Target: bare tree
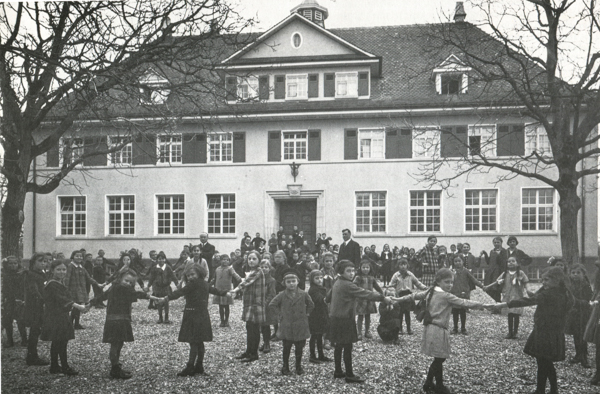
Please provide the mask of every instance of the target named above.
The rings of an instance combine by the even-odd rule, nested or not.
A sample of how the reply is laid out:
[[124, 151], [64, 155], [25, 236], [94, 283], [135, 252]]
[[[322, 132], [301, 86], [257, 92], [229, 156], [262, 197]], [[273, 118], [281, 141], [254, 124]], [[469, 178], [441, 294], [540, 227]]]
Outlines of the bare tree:
[[[495, 183], [521, 176], [537, 180], [554, 188], [559, 195], [561, 245], [564, 258], [573, 263], [579, 262], [578, 217], [582, 204], [579, 188], [585, 177], [597, 177], [599, 155], [597, 126], [600, 121], [600, 46], [598, 42], [600, 31], [600, 9], [594, 0], [579, 1], [567, 0], [529, 0], [500, 2], [489, 0], [472, 0], [467, 9], [483, 17], [481, 21], [472, 23], [461, 21], [430, 26], [425, 53], [435, 57], [456, 55], [453, 66], [469, 70], [469, 95], [481, 105], [473, 112], [481, 116], [482, 124], [492, 116], [502, 119], [511, 107], [511, 117], [522, 117], [527, 125], [502, 125], [488, 134], [474, 139], [463, 130], [442, 130], [446, 139], [437, 156], [421, 167], [416, 176], [420, 181], [447, 188], [475, 173], [494, 174], [489, 182]], [[439, 140], [421, 138], [424, 144], [439, 144]]]
[[[86, 161], [120, 151], [127, 143], [135, 143], [149, 131], [175, 127], [176, 121], [182, 112], [208, 116], [224, 99], [223, 84], [215, 68], [226, 52], [243, 42], [240, 32], [254, 22], [241, 18], [227, 2], [219, 0], [160, 0], [155, 1], [6, 3], [0, 4], [0, 84], [2, 105], [1, 142], [5, 154], [0, 173], [6, 179], [2, 209], [2, 255], [16, 254], [24, 217], [23, 210], [27, 193], [50, 193], [74, 171], [85, 170]], [[37, 158], [55, 149], [62, 140], [59, 169], [34, 178], [32, 172]], [[111, 127], [116, 136], [109, 145], [106, 140], [85, 138], [85, 121], [91, 119], [104, 127]], [[131, 121], [128, 114], [148, 121]], [[156, 86], [158, 77], [162, 89], [147, 89]]]

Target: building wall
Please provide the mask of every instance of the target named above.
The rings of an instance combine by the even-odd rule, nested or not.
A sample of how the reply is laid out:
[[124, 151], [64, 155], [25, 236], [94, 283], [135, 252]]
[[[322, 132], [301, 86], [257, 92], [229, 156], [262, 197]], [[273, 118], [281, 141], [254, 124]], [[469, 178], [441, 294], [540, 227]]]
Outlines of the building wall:
[[[413, 177], [427, 161], [414, 159], [344, 160], [344, 127], [373, 127], [405, 124], [408, 119], [363, 119], [297, 120], [232, 123], [223, 126], [224, 130], [246, 131], [246, 163], [157, 166], [136, 166], [119, 170], [111, 168], [92, 168], [86, 173], [72, 173], [72, 181], [81, 187], [81, 192], [65, 183], [51, 194], [36, 196], [35, 233], [35, 250], [61, 251], [68, 255], [72, 250], [84, 247], [94, 253], [102, 247], [110, 258], [118, 257], [118, 252], [135, 246], [146, 254], [151, 249], [164, 250], [171, 259], [177, 257], [184, 244], [197, 241], [199, 233], [206, 231], [206, 194], [234, 193], [236, 197], [236, 235], [209, 235], [220, 252], [230, 252], [239, 246], [242, 234], [246, 231], [253, 235], [259, 231], [265, 239], [278, 228], [278, 201], [292, 198], [287, 186], [292, 185], [302, 189], [298, 198], [317, 198], [317, 233], [326, 232], [337, 243], [341, 242], [341, 229], [350, 228], [361, 245], [376, 244], [380, 252], [384, 244], [421, 248], [430, 233], [410, 233], [410, 190], [425, 190]], [[469, 242], [474, 253], [491, 248], [494, 235], [516, 235], [520, 241], [520, 246], [532, 256], [544, 257], [561, 254], [558, 233], [558, 212], [556, 208], [554, 230], [546, 233], [526, 233], [521, 231], [521, 189], [532, 187], [545, 187], [540, 182], [520, 177], [494, 185], [496, 172], [491, 173], [460, 178], [447, 193], [442, 193], [442, 228], [438, 234], [439, 244]], [[268, 130], [292, 130], [321, 128], [321, 161], [302, 162], [295, 183], [288, 162], [267, 162], [267, 146]], [[494, 232], [464, 232], [464, 189], [498, 189], [498, 230]], [[387, 225], [385, 233], [361, 234], [355, 232], [355, 193], [361, 191], [386, 191]], [[185, 234], [161, 236], [156, 235], [156, 197], [160, 194], [183, 194], [185, 198]], [[108, 195], [134, 195], [136, 204], [136, 236], [107, 236], [107, 200]], [[83, 236], [59, 236], [58, 196], [77, 196], [81, 194], [87, 197], [87, 234]], [[597, 193], [588, 193], [585, 200], [587, 208], [585, 220], [586, 256], [597, 256]], [[474, 116], [449, 118], [414, 118], [409, 121], [415, 125], [429, 125], [446, 122], [454, 124], [484, 123]], [[25, 233], [25, 257], [33, 251], [32, 196], [27, 201]], [[587, 187], [594, 187], [597, 178], [589, 177]], [[45, 171], [41, 167], [38, 172], [42, 176]]]

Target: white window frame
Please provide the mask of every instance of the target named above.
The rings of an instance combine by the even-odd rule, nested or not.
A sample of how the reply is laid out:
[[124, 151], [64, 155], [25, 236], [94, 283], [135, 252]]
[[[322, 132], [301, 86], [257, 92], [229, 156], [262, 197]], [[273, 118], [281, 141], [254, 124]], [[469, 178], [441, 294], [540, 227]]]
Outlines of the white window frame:
[[548, 157], [552, 157], [552, 152], [550, 144], [547, 133], [543, 125], [537, 123], [535, 124], [529, 124], [525, 125], [525, 155], [528, 156], [532, 154], [535, 150], [540, 156]]
[[[122, 166], [128, 166], [132, 165], [133, 150], [131, 141], [123, 146], [121, 150], [113, 152], [108, 154], [107, 161], [109, 165]], [[119, 136], [108, 136], [108, 140], [107, 140], [109, 148], [113, 147], [121, 143], [125, 139], [129, 138], [131, 137]], [[123, 159], [128, 157], [128, 161]]]
[[[136, 235], [136, 195], [106, 195], [106, 224], [105, 235], [111, 237], [130, 237]], [[120, 224], [119, 229], [121, 234], [111, 234], [111, 214], [117, 215], [121, 215], [119, 220]], [[126, 234], [124, 231], [127, 227], [123, 224], [126, 222], [125, 215], [133, 215], [133, 218], [126, 221], [133, 221], [132, 232]], [[111, 210], [110, 199], [120, 198], [120, 210]], [[124, 209], [125, 204], [123, 200], [125, 198], [132, 198], [134, 209]]]
[[[525, 187], [521, 189], [521, 232], [528, 233], [557, 233], [557, 214], [558, 214], [556, 190], [549, 187]], [[539, 229], [540, 222], [539, 220], [541, 208], [551, 208], [552, 215], [552, 219], [550, 223], [551, 227], [550, 229]], [[523, 210], [526, 208], [535, 208], [535, 229], [524, 229], [524, 215]], [[552, 200], [552, 204], [543, 204], [539, 203], [539, 192], [543, 190], [546, 191], [551, 191]], [[524, 195], [525, 191], [535, 191], [535, 203], [531, 204], [524, 204]]]
[[165, 104], [170, 94], [170, 89], [168, 89], [169, 84], [168, 80], [151, 71], [139, 80], [140, 85], [140, 103], [148, 105], [156, 105]]
[[[386, 137], [385, 128], [379, 128], [366, 128], [358, 129], [358, 160], [378, 160], [385, 159], [385, 139]], [[364, 157], [363, 154], [367, 155], [366, 154], [366, 149], [363, 149], [363, 145], [362, 140], [369, 141], [368, 157]], [[378, 152], [380, 147], [380, 156], [374, 157], [375, 148], [376, 147]], [[373, 138], [375, 132], [381, 135], [381, 138]], [[380, 141], [380, 146], [378, 146], [373, 143], [374, 142]]]
[[[233, 162], [233, 132], [209, 132], [207, 135], [207, 161], [217, 163], [224, 163]], [[212, 146], [218, 146], [218, 153], [219, 159], [213, 159], [212, 154]], [[229, 155], [226, 155], [228, 151]]]
[[[387, 234], [388, 228], [388, 224], [387, 215], [389, 203], [388, 202], [388, 194], [387, 190], [362, 190], [360, 191], [355, 191], [354, 208], [354, 229], [356, 234]], [[369, 229], [367, 231], [359, 230], [358, 217], [359, 219], [359, 211], [368, 211], [369, 213], [368, 217], [369, 221], [368, 225]], [[374, 217], [372, 212], [377, 211], [384, 210], [383, 222], [384, 230], [373, 231], [373, 226], [380, 226], [383, 224], [373, 224]], [[359, 194], [369, 194], [369, 206], [358, 207], [358, 198]], [[381, 206], [373, 206], [373, 197], [375, 193], [379, 194], [383, 194], [384, 200], [383, 210]]]
[[[57, 197], [57, 218], [56, 225], [57, 223], [56, 233], [58, 237], [87, 237], [87, 196], [83, 196], [79, 195], [75, 196], [61, 195]], [[71, 220], [72, 224], [72, 234], [63, 234], [62, 232], [63, 214], [72, 216]], [[83, 228], [83, 232], [78, 234], [75, 233], [76, 214], [83, 215], [84, 224]], [[73, 211], [62, 211], [62, 199], [72, 199], [73, 203]], [[77, 204], [76, 199], [83, 199], [85, 206], [85, 210], [77, 210]]]
[[[156, 236], [181, 236], [186, 234], [186, 211], [187, 199], [185, 194], [155, 194], [154, 200], [155, 202], [155, 225], [154, 227]], [[170, 224], [168, 233], [163, 232], [162, 234], [159, 230], [160, 220], [161, 220], [159, 216], [161, 212], [170, 214], [169, 220]], [[183, 213], [183, 231], [174, 233], [173, 230], [173, 214], [175, 213], [179, 214]], [[173, 197], [182, 197], [183, 199], [184, 209], [173, 209]], [[159, 198], [166, 198], [166, 197], [170, 198], [169, 204], [170, 208], [161, 210], [159, 208]], [[178, 220], [182, 220], [179, 217]], [[166, 228], [165, 226], [162, 227]]]
[[[301, 33], [297, 31], [296, 31], [292, 33], [290, 37], [290, 43], [293, 49], [298, 49], [302, 46], [303, 42], [303, 37]], [[299, 40], [299, 44], [296, 46], [294, 42], [294, 37], [295, 37], [298, 36], [300, 41]]]
[[[286, 100], [308, 100], [308, 74], [287, 74], [285, 84]], [[290, 86], [294, 84], [296, 85], [297, 96], [290, 96], [291, 91]]]
[[[237, 231], [237, 195], [234, 193], [207, 193], [205, 196], [206, 207], [205, 214], [205, 231], [212, 236], [234, 236]], [[233, 213], [233, 219], [234, 223], [232, 232], [223, 232], [224, 228], [224, 213]], [[210, 217], [212, 213], [218, 213], [220, 222], [219, 229], [220, 232], [211, 232], [210, 220], [214, 220]], [[209, 197], [218, 196], [220, 197], [220, 208], [211, 209], [209, 199]], [[232, 196], [233, 200], [234, 208], [224, 208], [224, 196]]]
[[[281, 155], [282, 161], [288, 162], [299, 161], [308, 161], [308, 130], [283, 130], [281, 136]], [[293, 144], [293, 158], [286, 158], [286, 142], [290, 143], [291, 141]], [[297, 158], [302, 142], [304, 142], [304, 157]], [[289, 138], [285, 139], [286, 135], [294, 135], [294, 138]], [[304, 133], [304, 137], [298, 136]]]
[[[499, 220], [500, 216], [499, 203], [499, 189], [494, 189], [484, 188], [482, 189], [465, 189], [464, 198], [464, 231], [467, 233], [498, 233], [500, 230], [500, 224]], [[491, 217], [491, 215], [483, 215], [483, 209], [491, 209], [492, 207], [495, 211], [495, 229], [482, 229], [483, 225], [483, 217]], [[479, 209], [479, 213], [477, 214], [479, 229], [467, 229], [467, 209]], [[491, 191], [495, 192], [495, 204], [491, 205], [490, 204], [486, 205], [483, 204], [482, 192], [489, 192]], [[478, 197], [479, 205], [467, 205], [467, 192], [478, 192]], [[469, 216], [473, 217], [476, 216], [472, 214]]]
[[482, 153], [481, 156], [488, 158], [497, 157], [497, 128], [495, 124], [490, 124], [488, 125], [472, 125], [468, 126], [468, 153], [470, 157], [474, 157], [471, 153], [470, 144], [470, 138], [478, 136], [480, 137], [480, 148]]
[[258, 98], [259, 92], [259, 81], [257, 76], [251, 76], [243, 77], [237, 76], [237, 90], [236, 92], [238, 101], [244, 101], [253, 100]]
[[436, 126], [430, 127], [417, 127], [412, 129], [412, 158], [426, 158], [439, 157], [441, 148], [441, 132], [440, 128]]
[[[82, 156], [85, 152], [84, 144], [85, 146], [84, 138], [79, 137], [69, 138], [60, 138], [59, 148], [59, 168], [64, 164], [64, 155], [67, 141], [70, 143], [71, 153], [70, 159], [68, 164], [70, 164], [77, 159]], [[76, 166], [78, 167], [83, 166], [83, 161]]]
[[[358, 72], [335, 72], [335, 98], [354, 98], [358, 97]], [[346, 88], [346, 93], [344, 94], [341, 93], [342, 89], [339, 85], [345, 82]]]
[[[156, 141], [157, 153], [158, 160], [157, 163], [159, 165], [177, 165], [182, 164], [183, 152], [183, 141], [182, 134], [159, 134]], [[168, 155], [163, 161], [163, 156], [161, 153], [161, 149], [165, 145], [168, 149]], [[164, 138], [168, 138], [169, 140], [163, 142], [161, 139]]]
[[[409, 190], [408, 197], [409, 202], [408, 205], [408, 232], [413, 234], [432, 233], [438, 234], [442, 232], [443, 218], [442, 211], [443, 213], [443, 207], [442, 190]], [[413, 221], [413, 211], [422, 211], [423, 223], [423, 230], [418, 229], [419, 224], [415, 222], [416, 229], [413, 230], [412, 219]], [[423, 205], [412, 205], [413, 198], [412, 197], [412, 193], [423, 193]], [[434, 230], [435, 223], [428, 224], [428, 219], [439, 217], [439, 230]], [[438, 194], [437, 198], [439, 201], [439, 205], [430, 204], [430, 200], [436, 200], [434, 193]], [[434, 212], [428, 212], [438, 210], [437, 216]], [[414, 219], [421, 217], [417, 214]], [[432, 193], [431, 199], [429, 196], [430, 192]], [[429, 224], [432, 228], [428, 228]]]

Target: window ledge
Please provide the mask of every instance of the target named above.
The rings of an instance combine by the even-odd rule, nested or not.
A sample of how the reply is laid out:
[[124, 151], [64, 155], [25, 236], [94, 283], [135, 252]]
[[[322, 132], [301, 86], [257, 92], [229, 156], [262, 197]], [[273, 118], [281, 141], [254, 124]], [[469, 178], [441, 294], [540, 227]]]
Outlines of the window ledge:
[[353, 238], [360, 238], [379, 237], [391, 237], [391, 235], [387, 233], [383, 232], [365, 233], [358, 233], [356, 232], [352, 234]]
[[209, 241], [211, 240], [209, 239], [237, 239], [239, 235], [235, 234], [216, 234], [208, 233]]

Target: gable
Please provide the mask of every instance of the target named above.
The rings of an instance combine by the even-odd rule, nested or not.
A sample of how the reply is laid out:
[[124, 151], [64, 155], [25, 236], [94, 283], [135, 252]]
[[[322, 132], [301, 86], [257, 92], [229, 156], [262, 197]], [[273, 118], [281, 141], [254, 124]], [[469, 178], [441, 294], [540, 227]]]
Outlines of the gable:
[[[315, 57], [337, 55], [354, 55], [357, 53], [346, 46], [319, 31], [312, 26], [298, 19], [291, 21], [279, 30], [246, 53], [241, 56], [238, 60], [250, 59], [286, 57]], [[292, 34], [299, 33], [302, 38], [302, 42], [299, 48], [294, 48], [292, 44]]]

